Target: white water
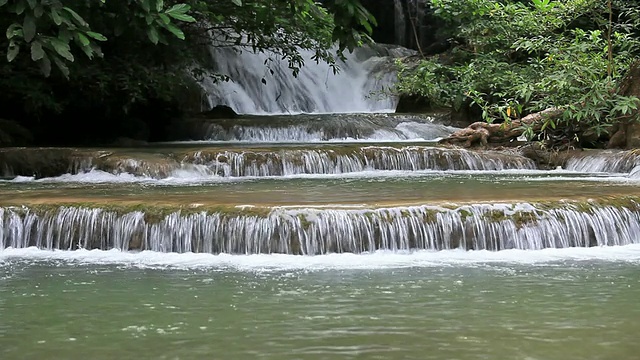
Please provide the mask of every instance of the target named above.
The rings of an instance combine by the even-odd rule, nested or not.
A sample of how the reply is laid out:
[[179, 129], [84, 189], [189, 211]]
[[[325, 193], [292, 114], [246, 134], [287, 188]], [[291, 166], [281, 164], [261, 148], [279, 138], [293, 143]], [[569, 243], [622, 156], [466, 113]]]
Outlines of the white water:
[[303, 256], [276, 254], [245, 255], [177, 253], [163, 253], [151, 251], [133, 252], [93, 250], [59, 251], [40, 250], [36, 248], [15, 249], [11, 248], [0, 250], [0, 266], [9, 261], [33, 262], [44, 261], [58, 261], [80, 265], [112, 265], [139, 268], [216, 270], [235, 269], [242, 271], [291, 271], [296, 270], [311, 271], [360, 269], [367, 270], [380, 270], [398, 268], [438, 267], [449, 266], [482, 266], [519, 264], [530, 265], [547, 265], [557, 263], [562, 264], [568, 261], [630, 262], [640, 263], [640, 244], [622, 246], [532, 250], [474, 251], [455, 250], [399, 252], [381, 251], [365, 254], [335, 254], [315, 256]]
[[631, 178], [640, 178], [640, 154], [636, 151], [615, 151], [604, 151], [593, 154], [587, 152], [581, 156], [572, 157], [568, 160], [566, 165], [567, 169], [577, 171], [594, 173], [599, 172], [625, 174]]
[[[227, 130], [215, 124], [209, 127], [206, 142], [271, 143], [287, 143], [364, 142], [431, 141], [436, 141], [453, 133], [458, 128], [427, 122], [406, 121], [392, 127], [375, 129], [371, 134], [358, 137], [354, 137], [354, 135], [337, 137], [333, 133], [332, 129], [314, 129], [311, 124], [293, 125], [279, 127], [273, 126], [246, 126], [236, 125]], [[350, 124], [357, 123], [357, 118]], [[172, 142], [176, 144], [185, 142]], [[197, 143], [202, 141], [194, 141]]]
[[612, 176], [596, 175], [589, 176], [588, 174], [567, 170], [508, 169], [504, 170], [420, 170], [416, 171], [398, 170], [366, 170], [358, 172], [323, 174], [297, 174], [278, 176], [255, 176], [229, 177], [213, 175], [204, 175], [199, 171], [179, 170], [167, 178], [159, 179], [147, 176], [139, 176], [128, 173], [115, 174], [95, 169], [77, 174], [64, 174], [60, 176], [37, 179], [33, 177], [19, 176], [9, 180], [0, 180], [0, 183], [33, 183], [110, 184], [140, 184], [158, 186], [194, 185], [264, 180], [278, 180], [285, 181], [299, 179], [366, 179], [433, 178], [462, 175], [493, 176], [493, 181], [498, 181], [520, 179], [528, 181], [550, 182], [567, 181], [597, 182], [636, 185], [640, 179], [628, 177], [622, 174]]
[[340, 72], [335, 76], [329, 64], [312, 61], [313, 52], [304, 50], [300, 51], [306, 61], [297, 78], [293, 76], [287, 61], [272, 53], [254, 53], [247, 49], [211, 48], [212, 56], [216, 63], [216, 72], [230, 77], [233, 81], [225, 82], [214, 82], [208, 78], [200, 82], [208, 94], [209, 106], [228, 105], [240, 114], [272, 114], [394, 112], [397, 101], [393, 96], [379, 94], [393, 85], [396, 79], [395, 73], [389, 70], [392, 65], [391, 57], [367, 56], [367, 50], [357, 50], [353, 53], [345, 53], [347, 58], [346, 62], [338, 61]]

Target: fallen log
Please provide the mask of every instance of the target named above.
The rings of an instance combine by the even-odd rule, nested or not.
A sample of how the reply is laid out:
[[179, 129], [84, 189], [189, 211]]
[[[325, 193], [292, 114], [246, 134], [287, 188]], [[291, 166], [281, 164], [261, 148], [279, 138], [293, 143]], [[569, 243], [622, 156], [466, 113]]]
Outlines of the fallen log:
[[448, 137], [438, 141], [442, 144], [456, 145], [468, 148], [479, 144], [484, 147], [489, 143], [507, 143], [514, 140], [523, 134], [526, 126], [533, 126], [535, 132], [540, 130], [545, 120], [557, 118], [563, 114], [564, 109], [553, 107], [536, 113], [530, 114], [522, 118], [503, 123], [497, 123], [477, 122], [473, 123], [467, 127], [455, 132]]

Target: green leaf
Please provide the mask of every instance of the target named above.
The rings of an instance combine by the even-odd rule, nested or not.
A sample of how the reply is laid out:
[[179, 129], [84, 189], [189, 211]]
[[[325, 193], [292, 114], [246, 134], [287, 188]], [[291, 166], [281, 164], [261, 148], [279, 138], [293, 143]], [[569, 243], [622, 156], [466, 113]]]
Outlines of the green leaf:
[[34, 9], [33, 13], [36, 18], [40, 18], [44, 13], [44, 8], [40, 5], [38, 4]]
[[153, 26], [152, 26], [148, 28], [147, 33], [149, 39], [153, 44], [157, 44], [159, 40], [159, 35], [156, 28]]
[[191, 9], [191, 6], [187, 4], [181, 3], [182, 4], [177, 4], [166, 10], [165, 13], [166, 14], [171, 16], [173, 14], [184, 14]]
[[170, 17], [164, 14], [160, 13], [159, 16], [160, 19], [163, 24], [168, 24], [171, 22]]
[[101, 34], [96, 32], [90, 31], [85, 32], [86, 35], [96, 40], [101, 41], [107, 41], [107, 38]]
[[7, 4], [8, 0], [0, 0], [0, 7], [1, 7]]
[[242, 6], [242, 1], [240, 0], [232, 0], [233, 3], [237, 6]]
[[172, 24], [168, 24], [164, 27], [168, 30], [179, 39], [184, 40], [185, 38], [185, 36], [182, 30], [181, 30], [174, 25]]
[[83, 34], [79, 32], [76, 35], [78, 40], [83, 48], [89, 45], [90, 44], [90, 40]]
[[19, 24], [15, 23], [13, 23], [7, 28], [6, 35], [7, 39], [11, 40], [14, 37], [22, 32], [21, 26]]
[[156, 11], [159, 12], [162, 10], [163, 6], [164, 5], [163, 0], [156, 0]]
[[[54, 50], [62, 57], [71, 62], [73, 62], [74, 58], [70, 51], [70, 49], [69, 44], [61, 40], [56, 38], [51, 38], [50, 43], [53, 47]], [[55, 62], [55, 58], [54, 56], [54, 60]]]
[[88, 25], [88, 23], [77, 13], [73, 10], [67, 7], [63, 7], [63, 9], [71, 15], [77, 22], [80, 26], [87, 27]]
[[27, 14], [24, 19], [23, 26], [23, 37], [26, 42], [31, 42], [35, 36], [36, 32], [36, 24], [35, 19], [31, 14]]
[[52, 7], [50, 14], [51, 19], [53, 20], [55, 24], [59, 26], [60, 25], [62, 24], [62, 19], [57, 9], [53, 8]]
[[31, 43], [31, 49], [30, 47], [31, 53], [31, 58], [33, 61], [37, 61], [43, 58], [44, 56], [44, 52], [41, 41], [35, 41]]
[[90, 46], [80, 46], [81, 49], [89, 59], [93, 59], [94, 52]]
[[68, 80], [69, 77], [69, 73], [70, 74], [68, 67], [66, 65], [62, 60], [55, 56], [53, 56], [54, 63], [56, 64], [58, 68]]
[[39, 62], [41, 71], [45, 77], [49, 77], [51, 72], [51, 63], [49, 58], [45, 53], [43, 57]]
[[150, 9], [149, 0], [143, 0], [139, 1], [140, 4], [145, 13], [149, 13], [150, 11]]
[[19, 0], [16, 4], [15, 12], [17, 15], [21, 15], [25, 11], [26, 3], [24, 0]]
[[35, 8], [35, 7], [37, 4], [36, 0], [27, 0], [27, 2], [29, 6], [31, 9]]
[[[189, 15], [180, 14], [176, 14], [170, 13], [172, 14], [168, 14], [168, 15], [177, 20], [185, 22], [195, 22], [196, 20], [196, 19]], [[165, 14], [160, 14], [160, 16], [164, 15]]]
[[19, 53], [20, 49], [18, 45], [13, 42], [12, 41], [8, 47], [7, 54], [7, 60], [8, 62], [12, 62], [17, 56]]

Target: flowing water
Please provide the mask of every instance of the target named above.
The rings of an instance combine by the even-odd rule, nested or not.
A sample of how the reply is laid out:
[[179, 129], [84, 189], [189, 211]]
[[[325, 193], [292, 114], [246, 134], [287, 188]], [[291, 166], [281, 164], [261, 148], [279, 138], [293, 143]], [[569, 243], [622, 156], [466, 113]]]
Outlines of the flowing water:
[[0, 359], [198, 359], [205, 358], [238, 359], [637, 359], [640, 280], [640, 162], [637, 151], [573, 153], [552, 168], [542, 168], [516, 150], [472, 151], [439, 147], [435, 140], [454, 131], [432, 116], [381, 114], [394, 108], [395, 99], [368, 96], [394, 82], [386, 64], [400, 54], [388, 49], [369, 54], [352, 53], [340, 76], [323, 78], [328, 69], [321, 66], [305, 68], [297, 80], [289, 77], [275, 61], [266, 75], [255, 71], [268, 55], [219, 53], [217, 67], [238, 79], [233, 84], [202, 83], [209, 91], [211, 105], [229, 104], [242, 114], [354, 111], [361, 114], [308, 114], [292, 116], [246, 116], [236, 119], [191, 119], [177, 138], [187, 140], [131, 149], [0, 149]]
[[640, 331], [638, 299], [640, 295], [640, 247], [620, 247], [561, 252], [440, 253], [349, 255], [322, 257], [233, 257], [155, 256], [84, 252], [60, 253], [17, 252], [0, 253], [0, 358], [5, 359], [198, 359], [207, 358], [234, 359], [550, 359], [576, 360], [593, 359], [635, 359], [640, 349], [635, 335]]

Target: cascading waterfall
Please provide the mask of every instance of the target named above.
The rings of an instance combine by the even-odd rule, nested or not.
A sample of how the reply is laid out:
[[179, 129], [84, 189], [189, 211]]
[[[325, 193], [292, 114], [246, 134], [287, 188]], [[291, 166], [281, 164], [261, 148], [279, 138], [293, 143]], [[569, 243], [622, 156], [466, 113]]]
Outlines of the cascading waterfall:
[[358, 172], [368, 170], [476, 170], [535, 169], [535, 164], [532, 160], [516, 154], [493, 152], [473, 152], [461, 149], [449, 149], [430, 147], [413, 146], [400, 148], [371, 146], [366, 147], [339, 149], [307, 149], [301, 150], [289, 149], [278, 152], [268, 151], [244, 151], [198, 152], [188, 155], [183, 162], [205, 165], [215, 173], [224, 176], [277, 176], [303, 174], [336, 174]]
[[[161, 154], [145, 155], [145, 159], [134, 158], [129, 155], [116, 153], [80, 153], [70, 156], [64, 152], [56, 161], [58, 173], [48, 176], [59, 176], [65, 174], [80, 174], [98, 170], [116, 175], [123, 174], [159, 179], [174, 177], [243, 176], [275, 176], [305, 174], [333, 174], [350, 173], [371, 170], [404, 170], [408, 171], [427, 170], [482, 170], [535, 169], [537, 165], [531, 160], [515, 153], [492, 151], [476, 151], [420, 146], [393, 147], [389, 146], [361, 146], [345, 145], [304, 149], [288, 148], [269, 150], [249, 149], [225, 150], [212, 148], [205, 150]], [[18, 173], [5, 164], [10, 170], [3, 175], [8, 177], [17, 175], [32, 176], [31, 169], [26, 168], [24, 173]]]
[[39, 211], [26, 208], [0, 208], [0, 249], [31, 247], [70, 250], [78, 248], [92, 249], [149, 250], [164, 252], [190, 252], [242, 254], [275, 253], [296, 254], [359, 253], [378, 250], [397, 251], [419, 249], [441, 250], [446, 249], [485, 250], [532, 249], [624, 245], [640, 243], [640, 209], [636, 200], [627, 200], [624, 205], [590, 202], [588, 210], [576, 203], [559, 203], [554, 206], [539, 204], [479, 204], [448, 208], [433, 206], [417, 206], [365, 210], [357, 209], [297, 209], [275, 208], [267, 213], [235, 210], [228, 213], [214, 212], [170, 213], [154, 221], [147, 221], [144, 213], [138, 211], [126, 213], [96, 209], [68, 207]]
[[197, 137], [203, 139], [217, 141], [276, 142], [311, 142], [341, 140], [363, 140], [386, 141], [411, 140], [433, 140], [447, 136], [454, 132], [456, 128], [436, 123], [435, 117], [412, 115], [382, 114], [338, 114], [329, 116], [328, 115], [302, 115], [295, 117], [295, 121], [286, 117], [271, 116], [267, 118], [263, 117], [249, 117], [235, 121], [233, 125], [229, 125], [227, 120], [208, 120], [204, 134]]
[[634, 150], [629, 151], [611, 151], [599, 152], [595, 154], [591, 154], [587, 153], [574, 156], [568, 159], [565, 166], [568, 170], [584, 172], [597, 172], [620, 173], [629, 173], [631, 177], [640, 177], [640, 152]]
[[312, 51], [300, 50], [306, 62], [295, 78], [286, 60], [279, 59], [277, 55], [269, 52], [255, 53], [248, 49], [234, 48], [219, 48], [211, 47], [212, 57], [216, 61], [215, 72], [230, 77], [231, 81], [225, 82], [215, 82], [208, 78], [200, 82], [207, 92], [210, 106], [226, 105], [243, 114], [339, 113], [372, 112], [394, 112], [397, 99], [383, 92], [392, 86], [396, 77], [393, 67], [393, 51], [386, 51], [386, 54], [377, 54], [371, 49], [358, 49], [352, 53], [346, 53], [346, 61], [338, 61], [340, 72], [334, 76], [333, 70], [327, 63], [315, 63]]

